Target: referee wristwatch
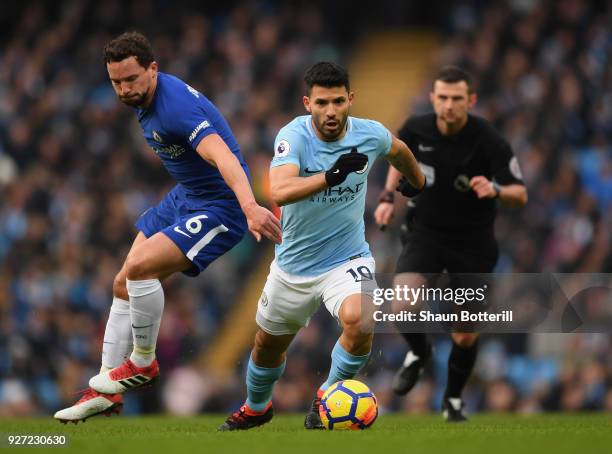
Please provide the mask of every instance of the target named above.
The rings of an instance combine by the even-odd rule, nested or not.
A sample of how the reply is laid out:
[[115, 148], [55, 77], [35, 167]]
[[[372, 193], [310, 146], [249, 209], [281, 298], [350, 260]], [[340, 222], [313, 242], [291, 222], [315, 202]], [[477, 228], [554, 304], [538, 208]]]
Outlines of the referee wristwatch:
[[495, 181], [492, 181], [492, 186], [495, 192], [494, 200], [500, 197], [501, 190], [502, 188], [500, 184]]
[[394, 203], [394, 197], [395, 195], [393, 191], [391, 191], [383, 190], [379, 196], [378, 201], [378, 203]]

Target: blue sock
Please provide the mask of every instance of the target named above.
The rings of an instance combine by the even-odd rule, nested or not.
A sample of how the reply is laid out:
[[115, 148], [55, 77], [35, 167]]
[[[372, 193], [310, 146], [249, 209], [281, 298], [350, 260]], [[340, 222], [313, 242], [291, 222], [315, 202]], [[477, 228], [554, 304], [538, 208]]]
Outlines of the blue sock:
[[255, 411], [263, 411], [271, 399], [274, 383], [279, 379], [283, 372], [285, 367], [285, 361], [279, 366], [275, 368], [268, 368], [257, 366], [253, 361], [251, 357], [248, 364], [246, 380], [247, 388], [247, 398], [246, 403], [249, 408]]
[[360, 356], [356, 356], [349, 353], [340, 345], [339, 341], [337, 341], [331, 353], [332, 361], [328, 378], [319, 388], [323, 391], [327, 390], [330, 386], [339, 381], [352, 378], [361, 370], [366, 363], [370, 355], [370, 353]]

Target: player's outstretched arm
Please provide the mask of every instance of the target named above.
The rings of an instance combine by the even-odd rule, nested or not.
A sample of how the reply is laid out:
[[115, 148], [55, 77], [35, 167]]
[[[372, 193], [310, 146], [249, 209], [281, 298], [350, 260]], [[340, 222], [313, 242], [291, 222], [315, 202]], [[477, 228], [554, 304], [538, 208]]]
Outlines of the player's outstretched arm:
[[238, 160], [218, 134], [209, 134], [197, 145], [197, 152], [205, 160], [218, 168], [224, 180], [234, 192], [247, 219], [248, 227], [258, 242], [261, 240], [262, 235], [280, 245], [282, 236], [280, 222], [269, 210], [257, 204], [247, 177]]
[[324, 190], [327, 186], [327, 184], [324, 172], [306, 177], [299, 177], [299, 169], [296, 165], [290, 164], [284, 164], [270, 169], [270, 187], [272, 198], [277, 205], [281, 206], [292, 203]]

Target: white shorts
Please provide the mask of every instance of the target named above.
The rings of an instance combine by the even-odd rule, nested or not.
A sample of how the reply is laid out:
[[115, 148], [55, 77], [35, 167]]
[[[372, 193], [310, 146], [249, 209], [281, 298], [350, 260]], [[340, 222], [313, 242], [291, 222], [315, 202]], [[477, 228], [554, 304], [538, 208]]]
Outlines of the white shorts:
[[365, 294], [371, 297], [377, 286], [374, 275], [375, 271], [375, 260], [371, 257], [363, 257], [351, 260], [329, 271], [318, 276], [298, 276], [289, 274], [280, 269], [275, 261], [272, 262], [267, 280], [258, 304], [256, 316], [256, 321], [260, 328], [270, 334], [275, 335], [295, 334], [303, 327], [307, 326], [311, 317], [323, 302], [330, 314], [338, 320], [338, 316], [341, 304], [349, 296], [355, 294]]

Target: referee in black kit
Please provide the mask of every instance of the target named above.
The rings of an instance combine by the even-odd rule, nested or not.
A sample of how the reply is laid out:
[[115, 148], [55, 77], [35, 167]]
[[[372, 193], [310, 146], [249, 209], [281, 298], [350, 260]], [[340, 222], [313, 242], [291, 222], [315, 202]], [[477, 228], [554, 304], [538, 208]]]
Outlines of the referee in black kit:
[[[425, 187], [418, 189], [409, 185], [394, 168], [390, 168], [375, 214], [376, 223], [382, 227], [389, 223], [394, 213], [394, 194], [396, 189], [408, 197], [417, 197], [411, 201], [407, 216], [408, 231], [403, 239], [403, 249], [398, 260], [394, 285], [417, 287], [428, 284], [422, 273], [491, 273], [498, 259], [498, 249], [494, 234], [497, 199], [506, 206], [524, 206], [527, 200], [527, 192], [522, 180], [519, 166], [509, 144], [490, 123], [482, 118], [468, 114], [476, 101], [469, 75], [457, 66], [447, 66], [442, 69], [435, 79], [430, 97], [435, 113], [409, 118], [398, 133], [398, 137], [408, 145], [417, 159], [427, 179]], [[478, 333], [452, 332], [453, 345], [448, 361], [448, 380], [442, 407], [444, 418], [450, 422], [465, 421], [461, 394], [476, 361]], [[431, 356], [431, 346], [424, 333], [401, 333], [411, 347], [403, 364], [394, 377], [393, 390], [402, 396], [412, 389]]]

